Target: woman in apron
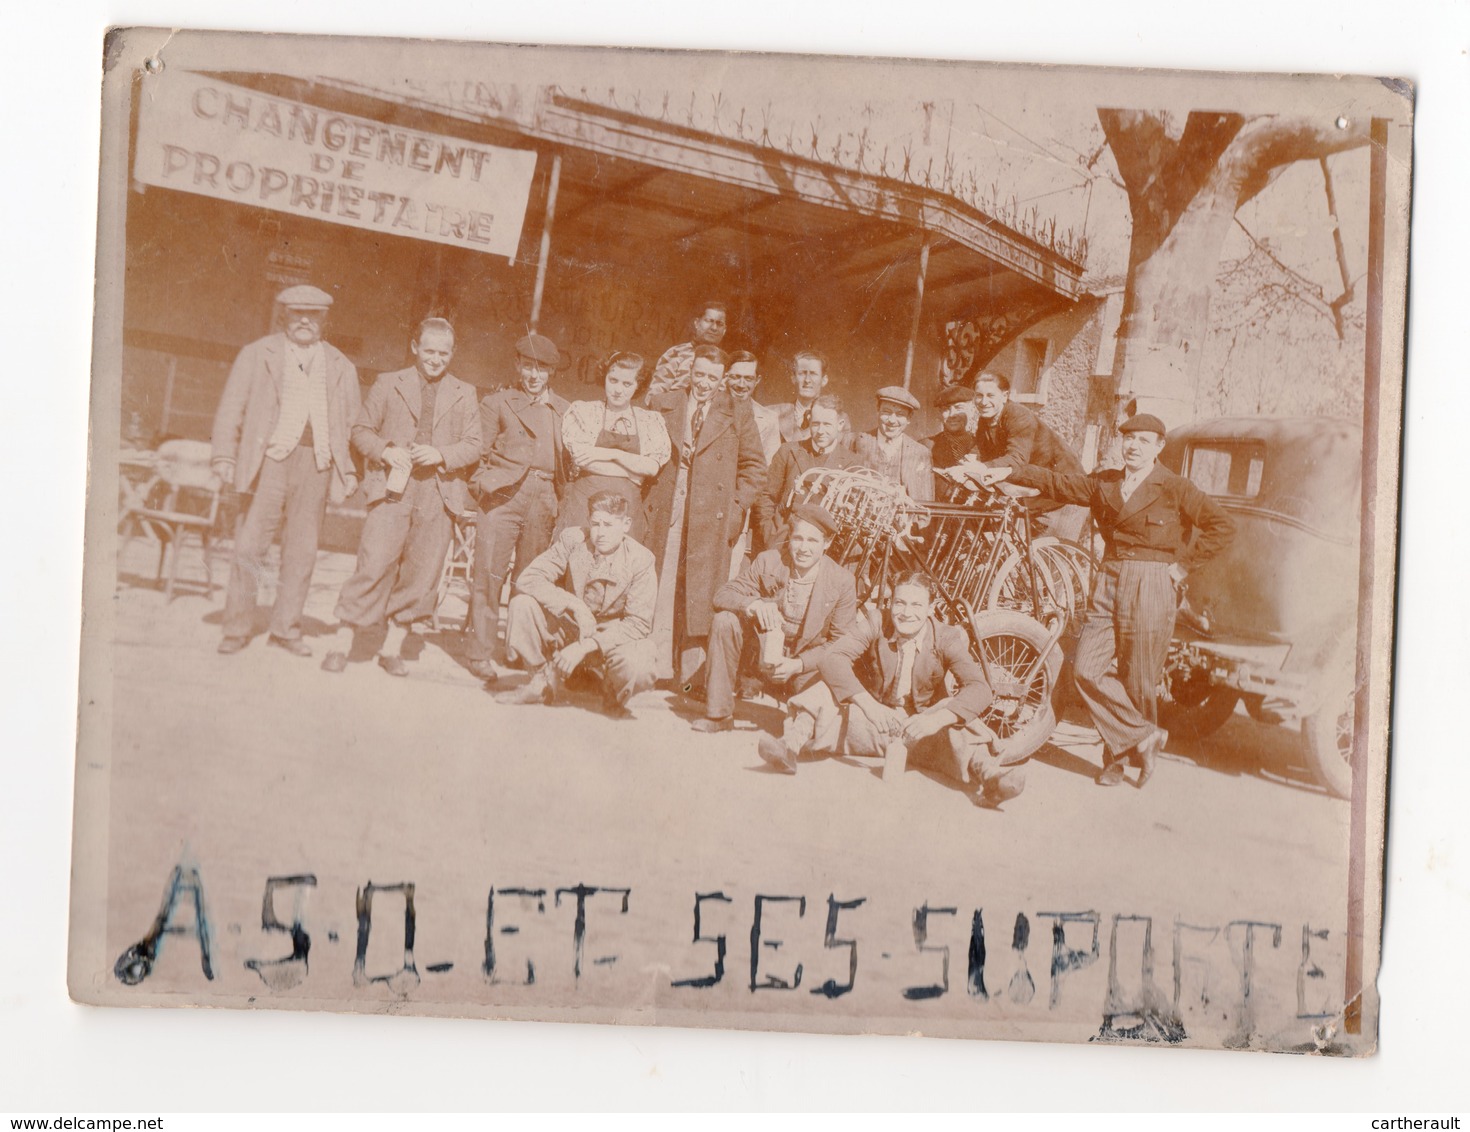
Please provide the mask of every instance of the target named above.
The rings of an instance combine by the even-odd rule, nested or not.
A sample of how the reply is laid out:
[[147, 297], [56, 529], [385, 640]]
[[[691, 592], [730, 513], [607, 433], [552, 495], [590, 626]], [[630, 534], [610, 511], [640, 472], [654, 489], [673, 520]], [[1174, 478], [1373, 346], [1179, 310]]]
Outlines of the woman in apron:
[[588, 502], [597, 492], [612, 490], [629, 499], [632, 521], [630, 537], [642, 544], [648, 531], [642, 489], [670, 458], [671, 446], [662, 415], [633, 405], [644, 361], [640, 355], [618, 351], [603, 362], [604, 400], [572, 402], [563, 419], [563, 441], [578, 473], [566, 488], [560, 506], [556, 533], [588, 521]]

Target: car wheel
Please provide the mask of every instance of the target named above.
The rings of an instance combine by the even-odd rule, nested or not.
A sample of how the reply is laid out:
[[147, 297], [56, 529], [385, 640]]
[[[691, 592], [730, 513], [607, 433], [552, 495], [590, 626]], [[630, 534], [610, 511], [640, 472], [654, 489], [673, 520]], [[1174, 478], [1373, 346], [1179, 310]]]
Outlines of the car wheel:
[[1339, 798], [1349, 798], [1352, 786], [1352, 754], [1355, 726], [1355, 688], [1349, 675], [1332, 683], [1319, 711], [1302, 719], [1302, 726], [1308, 769], [1329, 794]]
[[1164, 681], [1159, 705], [1160, 723], [1173, 737], [1189, 740], [1201, 739], [1217, 731], [1232, 716], [1240, 694], [1233, 688], [1211, 684], [1206, 674], [1184, 678], [1177, 672], [1168, 672]]

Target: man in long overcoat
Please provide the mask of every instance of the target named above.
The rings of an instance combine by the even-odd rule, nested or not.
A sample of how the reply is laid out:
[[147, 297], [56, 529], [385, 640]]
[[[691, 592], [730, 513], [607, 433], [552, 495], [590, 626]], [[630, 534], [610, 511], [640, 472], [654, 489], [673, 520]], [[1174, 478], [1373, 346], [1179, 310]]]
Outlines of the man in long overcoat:
[[693, 688], [704, 659], [704, 644], [710, 630], [713, 593], [729, 578], [732, 544], [739, 537], [743, 515], [765, 485], [766, 465], [758, 429], [748, 404], [734, 400], [721, 389], [727, 357], [717, 346], [697, 346], [688, 389], [661, 393], [650, 399], [650, 407], [662, 413], [675, 455], [660, 471], [649, 500], [649, 545], [659, 557], [660, 592], [654, 632], [661, 677], [677, 677], [681, 687]]

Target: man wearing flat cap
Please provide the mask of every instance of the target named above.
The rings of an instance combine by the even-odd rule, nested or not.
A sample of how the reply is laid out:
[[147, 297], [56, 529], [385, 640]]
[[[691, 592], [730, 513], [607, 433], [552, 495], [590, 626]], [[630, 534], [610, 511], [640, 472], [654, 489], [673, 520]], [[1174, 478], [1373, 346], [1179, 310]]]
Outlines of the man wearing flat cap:
[[[738, 575], [715, 592], [709, 642], [705, 717], [693, 723], [695, 731], [714, 732], [732, 730], [736, 682], [743, 666], [781, 699], [808, 686], [817, 679], [819, 666], [830, 645], [851, 628], [857, 609], [854, 577], [825, 554], [837, 529], [831, 514], [816, 504], [798, 504], [792, 511], [785, 545], [759, 553]], [[747, 641], [758, 647], [747, 650]]]
[[490, 393], [481, 403], [482, 461], [472, 481], [480, 503], [471, 585], [470, 618], [473, 636], [469, 649], [472, 671], [488, 681], [496, 678], [494, 660], [502, 589], [513, 559], [519, 572], [550, 546], [555, 523], [565, 455], [560, 423], [569, 403], [550, 389], [551, 376], [562, 360], [556, 345], [547, 337], [533, 332], [516, 341], [517, 386]]
[[1138, 764], [1140, 788], [1152, 777], [1156, 755], [1163, 749], [1168, 734], [1157, 727], [1157, 692], [1187, 571], [1224, 550], [1234, 535], [1234, 522], [1204, 491], [1157, 462], [1164, 445], [1164, 425], [1156, 416], [1141, 413], [1119, 426], [1124, 467], [1086, 474], [1061, 474], [1029, 465], [988, 469], [988, 482], [1008, 478], [1015, 485], [1034, 488], [1051, 499], [1089, 507], [1106, 546], [1074, 657], [1075, 682], [1104, 743], [1104, 767], [1097, 782], [1112, 787], [1124, 780], [1126, 762]]
[[349, 444], [361, 399], [356, 369], [346, 356], [321, 338], [332, 295], [311, 285], [287, 287], [275, 297], [283, 329], [249, 344], [240, 351], [229, 374], [213, 425], [212, 466], [217, 476], [248, 500], [238, 523], [219, 652], [233, 655], [245, 647], [252, 635], [258, 583], [266, 555], [279, 531], [281, 538], [279, 578], [267, 642], [297, 656], [311, 656], [311, 649], [301, 640], [301, 619], [313, 572], [327, 502], [343, 503], [358, 487]]
[[898, 386], [887, 386], [877, 392], [878, 425], [874, 431], [860, 435], [854, 441], [854, 463], [874, 470], [902, 486], [911, 499], [920, 502], [933, 501], [934, 493], [931, 453], [921, 443], [906, 434], [909, 425], [920, 404], [908, 390]]

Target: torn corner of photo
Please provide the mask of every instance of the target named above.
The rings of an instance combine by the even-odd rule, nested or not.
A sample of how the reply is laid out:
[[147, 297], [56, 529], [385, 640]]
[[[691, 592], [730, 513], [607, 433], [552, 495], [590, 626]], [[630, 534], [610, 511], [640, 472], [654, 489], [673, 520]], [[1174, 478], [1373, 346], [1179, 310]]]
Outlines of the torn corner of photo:
[[[1365, 1054], [1376, 1047], [1412, 108], [1402, 89], [1369, 78], [1107, 71], [732, 53], [710, 98], [707, 54], [122, 29], [107, 34], [69, 982], [74, 999], [113, 1006], [205, 1005]], [[1019, 123], [1025, 143], [1000, 156], [986, 139]]]

